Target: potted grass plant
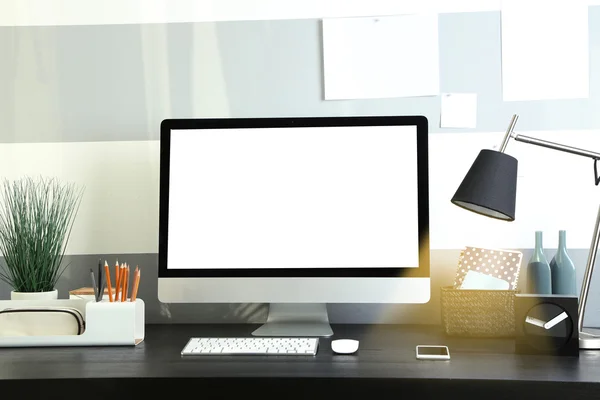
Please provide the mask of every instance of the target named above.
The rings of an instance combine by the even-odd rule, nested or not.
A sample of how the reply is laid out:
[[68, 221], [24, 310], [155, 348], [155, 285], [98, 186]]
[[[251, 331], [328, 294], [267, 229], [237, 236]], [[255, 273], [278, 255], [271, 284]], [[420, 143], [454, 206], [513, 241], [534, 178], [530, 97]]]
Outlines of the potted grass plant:
[[83, 191], [75, 185], [62, 183], [54, 178], [37, 178], [25, 177], [14, 181], [4, 180], [0, 188], [0, 257], [0, 279], [12, 287], [11, 300], [58, 299], [56, 284], [67, 266], [63, 262], [64, 253], [69, 239], [73, 223], [78, 211]]

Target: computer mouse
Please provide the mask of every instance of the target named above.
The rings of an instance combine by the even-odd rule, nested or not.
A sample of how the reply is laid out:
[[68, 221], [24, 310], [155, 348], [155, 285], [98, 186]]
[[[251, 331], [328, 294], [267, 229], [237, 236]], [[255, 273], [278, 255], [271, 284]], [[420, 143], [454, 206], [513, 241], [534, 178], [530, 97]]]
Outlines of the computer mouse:
[[331, 347], [333, 352], [339, 354], [350, 354], [354, 353], [358, 350], [359, 346], [359, 341], [351, 339], [336, 339], [331, 342]]

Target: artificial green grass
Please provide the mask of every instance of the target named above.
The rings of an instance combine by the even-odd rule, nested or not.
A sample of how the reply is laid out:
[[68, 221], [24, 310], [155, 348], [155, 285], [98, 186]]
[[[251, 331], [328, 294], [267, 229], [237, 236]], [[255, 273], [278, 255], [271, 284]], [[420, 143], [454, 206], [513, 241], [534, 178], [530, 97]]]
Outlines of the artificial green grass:
[[0, 252], [4, 259], [0, 261], [0, 279], [12, 286], [14, 291], [23, 292], [41, 292], [55, 290], [57, 282], [68, 265], [63, 265], [64, 252], [68, 242], [74, 220], [77, 214], [83, 193], [83, 188], [79, 188], [72, 184], [64, 184], [53, 178], [36, 178], [27, 177], [14, 181], [5, 180], [0, 187]]

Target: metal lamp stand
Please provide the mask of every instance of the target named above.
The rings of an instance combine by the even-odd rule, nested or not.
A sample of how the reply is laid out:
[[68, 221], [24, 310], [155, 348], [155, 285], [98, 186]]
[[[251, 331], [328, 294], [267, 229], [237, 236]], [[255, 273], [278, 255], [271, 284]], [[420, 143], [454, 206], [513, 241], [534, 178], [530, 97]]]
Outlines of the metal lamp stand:
[[600, 239], [600, 206], [598, 211], [593, 234], [585, 272], [579, 298], [579, 307], [578, 311], [579, 317], [578, 325], [579, 337], [579, 345], [580, 349], [600, 349], [600, 331], [596, 330], [596, 332], [591, 331], [585, 332], [583, 326], [584, 316], [590, 284]]
[[[579, 345], [579, 349], [600, 349], [600, 329], [593, 330], [589, 328], [585, 332], [583, 325], [585, 309], [590, 285], [600, 240], [600, 207], [599, 207], [592, 238], [583, 281], [579, 297], [578, 312], [579, 316], [578, 321]], [[594, 159], [594, 163], [596, 186], [600, 183], [597, 167], [597, 163], [600, 159], [600, 153], [598, 153], [561, 144], [521, 135], [515, 134], [513, 131], [518, 119], [518, 115], [513, 115], [499, 151], [504, 153], [510, 137], [518, 141], [535, 145]]]

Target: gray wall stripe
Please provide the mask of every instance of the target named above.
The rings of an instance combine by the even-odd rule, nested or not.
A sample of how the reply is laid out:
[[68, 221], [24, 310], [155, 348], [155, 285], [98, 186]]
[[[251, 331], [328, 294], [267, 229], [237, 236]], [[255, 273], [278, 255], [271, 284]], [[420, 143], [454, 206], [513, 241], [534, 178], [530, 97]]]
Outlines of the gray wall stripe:
[[[0, 142], [110, 141], [158, 139], [160, 120], [169, 117], [233, 117], [425, 114], [430, 120], [431, 132], [449, 132], [455, 130], [439, 129], [439, 97], [337, 101], [322, 101], [322, 60], [319, 20], [251, 21], [125, 25], [30, 27], [0, 27], [0, 54], [4, 55], [0, 68]], [[503, 102], [501, 80], [500, 12], [440, 14], [440, 79], [442, 92], [477, 92], [479, 98], [477, 131], [503, 131], [513, 113], [521, 114], [518, 130], [600, 129], [600, 74], [600, 7], [590, 7], [590, 99], [521, 102]], [[216, 47], [206, 43], [216, 38]]]
[[[157, 275], [158, 259], [157, 254], [104, 254], [102, 255], [86, 255], [68, 256], [66, 261], [71, 263], [61, 280], [58, 288], [61, 297], [68, 298], [68, 290], [90, 285], [89, 268], [97, 265], [98, 258], [114, 263], [116, 259], [134, 266], [139, 265], [144, 271], [138, 295], [146, 302], [146, 322], [151, 323], [224, 323], [234, 322], [245, 323], [261, 323], [266, 319], [267, 307], [263, 304], [166, 304], [158, 302], [157, 293]], [[423, 305], [336, 304], [329, 307], [331, 321], [338, 323], [397, 323], [440, 324], [440, 309], [439, 290], [440, 286], [452, 285], [460, 250], [432, 250], [432, 297], [430, 303]], [[592, 281], [586, 316], [586, 326], [600, 326], [600, 293], [597, 289], [600, 279], [598, 272]], [[583, 249], [570, 249], [569, 252], [577, 268], [578, 288], [581, 284], [588, 251]], [[520, 284], [521, 291], [525, 288], [525, 273], [527, 261], [531, 255], [531, 250], [524, 250], [524, 259], [521, 271]], [[10, 288], [6, 284], [0, 283], [0, 299], [9, 299]], [[550, 259], [555, 252], [555, 249], [546, 249], [546, 254]]]

